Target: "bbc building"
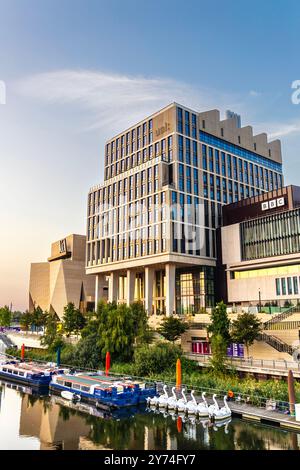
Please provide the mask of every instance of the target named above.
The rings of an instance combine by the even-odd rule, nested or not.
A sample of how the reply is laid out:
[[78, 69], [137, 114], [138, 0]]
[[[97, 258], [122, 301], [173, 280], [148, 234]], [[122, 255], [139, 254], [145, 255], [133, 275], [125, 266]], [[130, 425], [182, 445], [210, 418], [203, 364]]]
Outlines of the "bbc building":
[[149, 315], [194, 314], [214, 306], [220, 295], [216, 287], [219, 283], [218, 273], [228, 261], [220, 261], [218, 246], [218, 229], [222, 224], [222, 209], [224, 205], [237, 203], [246, 198], [257, 198], [270, 191], [280, 191], [283, 185], [281, 147], [279, 140], [269, 142], [266, 134], [253, 135], [252, 126], [241, 127], [239, 116], [229, 112], [226, 119], [221, 120], [219, 110], [197, 112], [180, 105], [173, 103], [109, 140], [105, 147], [104, 183], [91, 189], [88, 196], [86, 274], [96, 275], [96, 303], [103, 295], [103, 291], [108, 281], [108, 300], [130, 304], [136, 300], [143, 301]]
[[222, 261], [226, 276], [226, 281], [222, 284], [227, 287], [227, 291], [223, 296], [229, 303], [243, 306], [272, 304], [283, 307], [288, 304], [298, 304], [300, 300], [300, 188], [295, 186], [288, 186], [231, 204], [223, 207], [222, 248]]

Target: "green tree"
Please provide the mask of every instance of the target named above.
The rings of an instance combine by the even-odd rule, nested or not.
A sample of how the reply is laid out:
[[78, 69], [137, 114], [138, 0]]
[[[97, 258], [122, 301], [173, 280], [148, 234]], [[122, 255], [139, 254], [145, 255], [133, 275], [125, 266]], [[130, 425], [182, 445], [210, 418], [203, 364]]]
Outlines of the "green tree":
[[99, 344], [103, 358], [108, 350], [113, 356], [123, 360], [130, 359], [133, 353], [133, 347], [135, 340], [135, 327], [133, 314], [131, 308], [124, 304], [120, 304], [116, 308], [112, 308], [107, 316], [106, 328], [99, 328], [99, 336], [98, 343]]
[[12, 314], [12, 322], [19, 323], [21, 318], [23, 314], [21, 311], [13, 311]]
[[0, 326], [5, 327], [9, 327], [11, 323], [12, 314], [8, 306], [3, 306], [5, 307], [0, 308]]
[[63, 326], [65, 332], [66, 332], [67, 336], [69, 336], [73, 333], [78, 334], [79, 331], [83, 329], [86, 323], [86, 320], [84, 316], [80, 311], [79, 309], [75, 308], [75, 307], [74, 303], [69, 303], [64, 307]]
[[212, 356], [210, 360], [210, 363], [214, 371], [218, 374], [222, 374], [226, 372], [226, 364], [227, 350], [227, 346], [223, 338], [220, 333], [214, 333], [211, 339]]
[[210, 361], [214, 371], [217, 373], [224, 373], [226, 369], [226, 363], [227, 347], [231, 339], [229, 330], [230, 326], [230, 321], [227, 314], [227, 308], [226, 304], [222, 301], [216, 305], [211, 314], [211, 323], [207, 330], [210, 335], [211, 346], [212, 350], [212, 357]]
[[176, 366], [176, 362], [178, 358], [182, 359], [182, 351], [180, 347], [176, 345], [168, 343], [161, 342], [152, 346], [144, 345], [138, 348], [134, 353], [135, 373], [141, 376], [150, 376], [153, 374], [173, 371], [175, 377]]
[[170, 317], [165, 317], [157, 331], [166, 339], [174, 343], [182, 334], [186, 332], [189, 327], [188, 323], [184, 322], [178, 318], [172, 316]]
[[59, 322], [57, 316], [54, 314], [49, 314], [47, 318], [47, 321], [45, 327], [45, 331], [43, 336], [41, 339], [41, 344], [48, 347], [51, 351], [56, 351], [58, 347], [60, 347], [64, 346], [64, 342], [62, 333], [59, 329], [58, 326]]
[[88, 314], [88, 321], [85, 327], [82, 331], [82, 339], [79, 346], [85, 351], [84, 342], [89, 341], [88, 337], [95, 334], [96, 344], [99, 349], [102, 360], [104, 359], [107, 351], [111, 353], [112, 357], [122, 360], [127, 360], [132, 358], [135, 343], [140, 343], [147, 334], [147, 320], [144, 310], [140, 304], [134, 304], [130, 307], [124, 304], [118, 305], [115, 302], [111, 303], [107, 303], [100, 301], [97, 306], [96, 312]]
[[36, 306], [38, 307], [35, 307], [31, 315], [31, 326], [33, 326], [37, 328], [40, 328], [46, 325], [48, 313], [43, 311], [40, 306]]
[[98, 344], [98, 335], [96, 331], [80, 339], [70, 360], [70, 364], [71, 363], [79, 367], [84, 368], [99, 369], [103, 367], [103, 356], [100, 348]]
[[135, 340], [137, 344], [150, 343], [153, 341], [154, 331], [149, 327], [148, 322], [148, 318], [147, 313], [144, 307], [142, 302], [136, 302], [132, 303], [130, 307], [133, 315], [133, 321]]
[[232, 322], [232, 326], [231, 335], [234, 342], [241, 343], [245, 344], [247, 351], [247, 355], [249, 358], [249, 346], [253, 344], [256, 339], [257, 339], [262, 328], [262, 324], [260, 320], [253, 314], [249, 313], [242, 313], [244, 314], [238, 315], [237, 319]]
[[219, 334], [222, 338], [226, 346], [230, 343], [231, 338], [229, 328], [230, 330], [230, 321], [227, 314], [227, 305], [222, 301], [216, 305], [211, 314], [211, 323], [207, 330], [213, 336]]
[[20, 318], [20, 324], [27, 332], [29, 328], [29, 327], [32, 323], [32, 313], [27, 310], [26, 310]]

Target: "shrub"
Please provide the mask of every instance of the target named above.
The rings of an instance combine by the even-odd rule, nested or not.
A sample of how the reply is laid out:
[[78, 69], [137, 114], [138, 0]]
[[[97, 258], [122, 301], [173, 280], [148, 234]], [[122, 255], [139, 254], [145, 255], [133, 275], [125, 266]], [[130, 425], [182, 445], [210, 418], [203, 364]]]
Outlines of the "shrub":
[[160, 328], [158, 328], [158, 331], [165, 339], [174, 343], [176, 340], [180, 338], [180, 336], [188, 330], [189, 326], [185, 321], [184, 323], [181, 319], [174, 317], [165, 317], [161, 324]]
[[101, 349], [97, 343], [98, 336], [96, 332], [81, 339], [75, 347], [73, 351], [71, 351], [66, 363], [77, 366], [81, 368], [102, 369], [102, 360]]
[[178, 358], [182, 359], [182, 352], [181, 348], [175, 345], [168, 343], [158, 343], [153, 346], [143, 346], [139, 348], [135, 351], [134, 357], [135, 363], [135, 374], [142, 376], [150, 376], [159, 373], [167, 372], [166, 373], [174, 371], [175, 372], [176, 362]]

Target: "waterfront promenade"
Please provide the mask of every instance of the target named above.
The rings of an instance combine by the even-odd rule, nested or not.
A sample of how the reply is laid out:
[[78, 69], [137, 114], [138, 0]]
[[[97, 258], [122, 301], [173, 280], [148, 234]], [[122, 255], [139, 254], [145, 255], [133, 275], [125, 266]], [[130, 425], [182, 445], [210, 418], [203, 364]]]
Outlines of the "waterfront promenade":
[[[251, 358], [247, 359], [237, 358], [228, 358], [227, 362], [229, 368], [233, 368], [242, 373], [249, 373], [260, 378], [264, 377], [269, 378], [282, 379], [287, 378], [289, 369], [293, 371], [294, 378], [300, 380], [300, 362], [293, 361], [277, 360], [255, 359]], [[196, 361], [200, 367], [210, 367], [210, 357], [212, 356], [188, 353], [184, 355], [189, 359]]]

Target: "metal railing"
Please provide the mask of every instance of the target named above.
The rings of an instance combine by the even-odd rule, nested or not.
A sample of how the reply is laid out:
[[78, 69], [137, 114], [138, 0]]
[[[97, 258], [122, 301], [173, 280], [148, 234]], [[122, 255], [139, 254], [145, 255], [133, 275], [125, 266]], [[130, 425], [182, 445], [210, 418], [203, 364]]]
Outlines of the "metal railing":
[[289, 320], [291, 321], [287, 321], [275, 322], [273, 323], [268, 325], [265, 329], [266, 330], [298, 330], [300, 327], [300, 321], [294, 320]]
[[[243, 367], [260, 368], [282, 371], [286, 371], [290, 369], [296, 372], [300, 372], [300, 362], [289, 361], [283, 360], [277, 360], [253, 359], [252, 357], [248, 358], [239, 358], [229, 357], [225, 360], [228, 366], [237, 367]], [[203, 364], [208, 366], [210, 363], [211, 355], [203, 355], [195, 353], [186, 353], [185, 357], [199, 362]]]
[[272, 316], [272, 318], [266, 322], [263, 323], [263, 328], [266, 329], [270, 329], [270, 325], [271, 326], [274, 324], [282, 321], [289, 317], [295, 313], [299, 313], [300, 311], [300, 307], [296, 306], [293, 306], [284, 312], [276, 315]]
[[258, 337], [257, 339], [265, 342], [269, 345], [271, 346], [275, 349], [280, 352], [284, 352], [292, 356], [297, 347], [294, 347], [286, 343], [278, 337], [264, 333], [259, 333]]
[[[268, 409], [272, 402], [272, 410], [270, 406], [269, 411], [276, 411], [285, 414], [289, 414], [290, 408], [290, 403], [282, 400], [278, 400], [268, 397], [263, 397], [254, 393], [241, 393], [233, 388], [234, 395], [232, 399], [228, 399], [229, 403], [243, 405], [253, 406], [262, 409]], [[182, 398], [181, 390], [184, 389], [187, 396], [193, 389], [197, 403], [202, 401], [201, 393], [205, 392], [208, 405], [213, 404], [212, 396], [217, 394], [217, 401], [221, 406], [223, 398], [228, 395], [229, 390], [220, 389], [209, 387], [204, 387], [200, 386], [192, 387], [188, 384], [182, 384], [180, 389], [176, 388], [175, 393], [177, 398]], [[173, 382], [157, 382], [157, 388], [160, 393], [163, 391], [163, 386], [166, 385], [168, 386], [167, 392], [171, 392], [175, 384]], [[246, 412], [244, 408], [242, 412]]]

